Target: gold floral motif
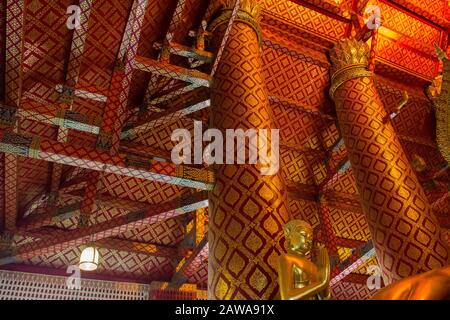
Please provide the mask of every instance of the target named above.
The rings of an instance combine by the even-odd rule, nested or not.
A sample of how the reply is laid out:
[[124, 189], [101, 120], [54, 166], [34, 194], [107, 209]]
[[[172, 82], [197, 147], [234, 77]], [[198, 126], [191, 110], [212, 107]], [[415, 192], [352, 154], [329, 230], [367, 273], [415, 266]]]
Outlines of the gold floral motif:
[[450, 163], [450, 90], [448, 89], [450, 85], [450, 61], [444, 52], [440, 48], [436, 46], [437, 55], [440, 60], [443, 61], [443, 74], [435, 79], [427, 91], [428, 96], [434, 103], [437, 125], [437, 142], [441, 153], [447, 162]]
[[332, 98], [339, 87], [350, 79], [373, 76], [373, 73], [367, 70], [370, 56], [370, 48], [365, 42], [347, 38], [345, 39], [341, 39], [330, 52], [330, 58], [332, 62], [332, 78], [331, 76], [332, 84], [330, 92]]
[[[239, 21], [247, 24], [253, 28], [258, 35], [258, 39], [260, 44], [262, 43], [262, 33], [261, 28], [259, 23], [260, 15], [260, 6], [256, 0], [241, 0], [239, 9], [235, 18], [235, 21]], [[208, 31], [212, 33], [216, 29], [220, 26], [229, 22], [232, 16], [233, 11], [237, 0], [220, 0], [219, 2], [220, 14], [210, 23], [208, 27]]]

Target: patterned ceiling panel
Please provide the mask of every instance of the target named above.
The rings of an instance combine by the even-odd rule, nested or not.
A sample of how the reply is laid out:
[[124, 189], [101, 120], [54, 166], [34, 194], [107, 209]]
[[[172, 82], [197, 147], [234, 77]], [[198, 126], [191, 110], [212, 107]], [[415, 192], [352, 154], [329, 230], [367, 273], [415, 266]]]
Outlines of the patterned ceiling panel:
[[314, 116], [301, 110], [296, 110], [295, 107], [286, 107], [276, 103], [272, 103], [271, 106], [273, 123], [274, 127], [280, 129], [280, 144], [285, 144], [302, 150], [305, 149], [319, 149], [319, 143], [318, 135], [316, 131], [316, 125], [317, 117]]
[[280, 151], [280, 164], [281, 170], [285, 179], [291, 181], [295, 183], [299, 183], [303, 184], [314, 185], [315, 181], [309, 169], [309, 161], [308, 156], [303, 153], [298, 151], [281, 148]]
[[[383, 26], [399, 33], [404, 36], [406, 36], [432, 48], [435, 43], [440, 43], [442, 34], [442, 30], [417, 18], [415, 18], [400, 10], [393, 6], [379, 0], [378, 4], [381, 10], [384, 22]], [[438, 4], [444, 1], [427, 1]], [[418, 3], [423, 3], [426, 1], [414, 1]], [[441, 11], [436, 12], [443, 12], [442, 8]]]
[[[74, 100], [73, 111], [81, 113], [90, 116], [101, 116], [103, 115], [103, 111], [105, 104], [102, 102], [86, 99], [78, 97], [74, 97]], [[76, 132], [77, 134], [80, 132]]]
[[[353, 1], [351, 0], [338, 0], [340, 1], [332, 0], [306, 0], [304, 1], [310, 3], [313, 5], [326, 10], [333, 13], [343, 16], [347, 16], [349, 14], [344, 12], [351, 9], [353, 5]], [[298, 0], [290, 0], [293, 2], [301, 2]]]
[[[92, 225], [107, 221], [118, 217], [128, 213], [128, 211], [121, 209], [114, 208], [105, 206], [96, 206], [91, 213], [89, 221], [90, 225]], [[75, 215], [69, 219], [63, 221], [55, 224], [56, 227], [64, 229], [77, 229], [79, 226], [79, 218], [78, 220], [79, 215]]]
[[319, 125], [321, 138], [322, 139], [324, 148], [329, 149], [335, 145], [340, 139], [340, 134], [337, 126], [335, 122], [324, 122], [322, 126], [320, 127]]
[[48, 162], [37, 160], [31, 159], [27, 159], [19, 158], [19, 180], [18, 191], [20, 195], [19, 200], [19, 212], [21, 212], [37, 195], [42, 194], [46, 190], [50, 175], [50, 166]]
[[201, 289], [207, 289], [208, 273], [208, 264], [207, 260], [205, 261], [204, 261], [200, 268], [196, 270], [196, 272], [189, 274], [187, 278], [187, 282], [193, 284], [197, 284], [198, 288]]
[[423, 92], [423, 88], [429, 85], [431, 79], [425, 79], [421, 77], [418, 77], [416, 73], [414, 75], [410, 73], [407, 69], [402, 68], [398, 68], [395, 64], [387, 62], [386, 64], [386, 60], [381, 61], [377, 59], [376, 64], [375, 73], [384, 77], [392, 81], [400, 82], [413, 88], [413, 90], [418, 90], [415, 92]]
[[320, 110], [330, 103], [326, 89], [329, 83], [329, 70], [314, 64], [308, 63], [301, 59], [266, 46], [264, 49], [263, 62], [264, 60], [264, 75], [269, 94], [284, 100], [288, 100], [292, 101], [306, 109], [315, 111]]
[[423, 88], [428, 84], [423, 83], [419, 80], [416, 79], [416, 82], [412, 84], [406, 83], [398, 79], [391, 79], [381, 76], [383, 75], [376, 74], [375, 79], [375, 83], [378, 90], [386, 92], [392, 93], [399, 97], [402, 97], [405, 90], [409, 94], [410, 98], [419, 99], [424, 102], [428, 102], [428, 99]]
[[97, 140], [97, 136], [93, 134], [82, 132], [78, 132], [71, 130], [73, 131], [69, 131], [68, 140], [69, 143], [90, 148], [94, 148]]
[[403, 10], [383, 2], [378, 3], [381, 10], [384, 22], [378, 38], [377, 53], [380, 58], [386, 61], [387, 64], [393, 64], [411, 73], [427, 79], [433, 79], [437, 74], [439, 64], [436, 56], [434, 52], [434, 44], [441, 44], [444, 36], [443, 30], [420, 19], [412, 16]]
[[342, 238], [362, 241], [366, 242], [366, 241], [370, 240], [370, 234], [367, 223], [363, 214], [330, 208], [330, 215], [333, 226], [333, 230], [335, 235]]
[[432, 21], [437, 23], [442, 26], [448, 26], [450, 16], [447, 15], [448, 9], [448, 0], [392, 0], [396, 3], [409, 9], [413, 12]]
[[356, 183], [351, 169], [349, 169], [343, 173], [339, 174], [327, 185], [326, 190], [332, 190], [349, 194], [357, 194]]
[[56, 132], [57, 134], [56, 128], [46, 124], [44, 124], [41, 122], [37, 122], [33, 120], [24, 119], [19, 121], [19, 127], [22, 132], [26, 132], [27, 134], [34, 135], [38, 135], [44, 137], [48, 139], [54, 139], [56, 136]]
[[167, 220], [163, 222], [154, 224], [141, 228], [131, 231], [125, 233], [117, 238], [140, 242], [175, 246], [179, 244], [184, 238], [185, 234], [185, 228], [186, 216], [181, 216], [176, 218]]
[[312, 165], [312, 170], [315, 180], [316, 184], [319, 185], [326, 181], [326, 180], [328, 176], [327, 165], [324, 161], [320, 160], [316, 160]]
[[338, 247], [338, 253], [340, 260], [340, 261], [344, 261], [349, 258], [352, 254], [352, 248], [350, 248]]
[[146, 145], [155, 147], [163, 150], [170, 151], [177, 144], [171, 141], [171, 136], [172, 132], [176, 129], [184, 128], [190, 131], [193, 137], [193, 121], [189, 119], [185, 118], [181, 118], [181, 119], [155, 127], [154, 129], [142, 134], [134, 139], [133, 142]]
[[436, 58], [424, 56], [420, 53], [404, 47], [388, 38], [384, 36], [380, 33], [378, 40], [377, 51], [379, 60], [381, 58], [392, 64], [415, 74], [428, 80], [432, 80], [437, 76], [439, 64]]
[[183, 275], [187, 278], [187, 282], [190, 283], [197, 284], [197, 287], [207, 289], [208, 275], [208, 264], [209, 248], [207, 244], [197, 255], [194, 260], [191, 264], [185, 271]]
[[101, 181], [103, 187], [101, 188], [110, 195], [115, 197], [152, 204], [157, 204], [163, 202], [172, 200], [180, 196], [193, 191], [178, 186], [160, 183], [135, 178], [120, 176], [112, 174], [104, 174]]
[[297, 200], [289, 199], [290, 219], [298, 219], [307, 221], [310, 225], [314, 228], [318, 227], [320, 223], [318, 213], [318, 207], [316, 202], [307, 201], [303, 200]]
[[64, 61], [69, 49], [69, 44], [71, 40], [70, 30], [66, 26], [67, 17], [66, 12], [68, 7], [73, 2], [69, 0], [57, 1], [35, 0], [27, 1], [25, 29], [23, 70], [24, 74], [24, 85], [23, 90], [27, 91], [33, 88], [36, 83], [40, 83], [44, 81], [48, 84], [56, 84], [64, 81]]
[[262, 0], [261, 3], [263, 10], [280, 19], [289, 22], [289, 24], [293, 24], [309, 31], [312, 33], [319, 34], [323, 37], [327, 37], [331, 39], [336, 40], [345, 35], [346, 29], [346, 23], [342, 21], [332, 19], [330, 17], [318, 12], [290, 1], [270, 0]]

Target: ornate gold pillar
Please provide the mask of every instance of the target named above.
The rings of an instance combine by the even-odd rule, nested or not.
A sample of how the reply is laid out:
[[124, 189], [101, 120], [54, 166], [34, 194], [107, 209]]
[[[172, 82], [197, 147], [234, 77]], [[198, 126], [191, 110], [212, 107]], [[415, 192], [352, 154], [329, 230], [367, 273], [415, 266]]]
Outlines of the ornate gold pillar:
[[[208, 292], [210, 299], [273, 299], [278, 293], [278, 277], [277, 268], [278, 258], [284, 250], [283, 227], [288, 217], [288, 212], [284, 186], [279, 174], [271, 176], [262, 176], [259, 165], [239, 164], [215, 165], [216, 183], [209, 197], [209, 261]], [[259, 25], [256, 19], [258, 9], [249, 1], [241, 1], [241, 8], [238, 12], [225, 47], [212, 84], [212, 127], [220, 130], [225, 135], [225, 129], [272, 129], [268, 96], [262, 74], [262, 66]], [[230, 1], [228, 5], [214, 16], [218, 17], [210, 24], [209, 30], [212, 34], [212, 46], [217, 53], [230, 18], [234, 1]]]
[[343, 39], [332, 49], [330, 57], [333, 65], [331, 95], [335, 101], [340, 127], [347, 149], [360, 196], [360, 200], [367, 220], [385, 283], [389, 284], [399, 279], [446, 265], [449, 260], [449, 250], [442, 236], [441, 230], [420, 184], [410, 164], [391, 123], [383, 124], [383, 120], [387, 114], [375, 86], [372, 73], [368, 71], [369, 49], [365, 43], [347, 39]]

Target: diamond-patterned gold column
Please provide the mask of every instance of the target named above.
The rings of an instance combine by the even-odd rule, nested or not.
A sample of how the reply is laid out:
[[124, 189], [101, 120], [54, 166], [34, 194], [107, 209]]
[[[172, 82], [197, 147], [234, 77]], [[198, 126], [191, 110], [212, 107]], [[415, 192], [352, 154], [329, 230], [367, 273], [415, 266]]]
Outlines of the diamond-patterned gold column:
[[333, 65], [331, 94], [335, 101], [340, 127], [348, 152], [360, 196], [360, 200], [367, 219], [385, 283], [389, 284], [399, 279], [446, 265], [449, 259], [449, 250], [443, 238], [442, 233], [422, 188], [409, 162], [391, 123], [384, 124], [383, 120], [387, 115], [375, 86], [372, 73], [368, 71], [369, 49], [365, 43], [347, 39], [340, 40], [331, 52], [331, 58]]
[[[287, 202], [285, 198], [284, 185], [279, 175], [267, 176], [261, 175], [259, 165], [216, 165], [216, 185], [210, 194], [209, 243], [209, 267], [208, 292], [210, 299], [273, 299], [278, 293], [278, 282], [277, 263], [279, 255], [283, 252], [283, 228], [288, 216]], [[238, 13], [222, 55], [212, 86], [212, 127], [221, 130], [224, 134], [226, 129], [272, 129], [267, 93], [261, 71], [262, 67], [261, 51], [259, 45], [258, 24], [253, 15], [257, 12], [250, 1], [241, 1], [241, 9]], [[231, 5], [235, 4], [230, 0], [229, 10], [222, 10], [210, 26], [212, 32], [213, 46], [217, 51], [231, 15]]]

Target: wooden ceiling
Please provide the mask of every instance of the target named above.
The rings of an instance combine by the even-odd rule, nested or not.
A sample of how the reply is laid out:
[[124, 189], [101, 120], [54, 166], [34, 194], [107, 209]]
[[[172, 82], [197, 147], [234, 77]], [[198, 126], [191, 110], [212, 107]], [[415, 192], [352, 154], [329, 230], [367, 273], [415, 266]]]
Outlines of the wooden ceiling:
[[[0, 111], [2, 144], [18, 152], [0, 153], [0, 229], [4, 235], [0, 268], [26, 271], [64, 274], [68, 265], [77, 264], [83, 244], [94, 242], [100, 247], [101, 266], [88, 277], [142, 282], [161, 281], [196, 284], [207, 287], [207, 210], [207, 191], [214, 182], [207, 167], [176, 166], [170, 162], [171, 132], [178, 128], [193, 129], [193, 120], [208, 121], [208, 88], [214, 57], [207, 50], [193, 50], [195, 36], [216, 1], [205, 0], [0, 0]], [[377, 47], [376, 76], [378, 89], [411, 161], [421, 156], [427, 168], [418, 175], [443, 226], [450, 229], [449, 170], [435, 143], [435, 121], [432, 106], [423, 91], [438, 74], [441, 66], [434, 52], [434, 43], [447, 49], [450, 24], [447, 1], [287, 0], [261, 0], [262, 14], [264, 72], [276, 127], [281, 129], [281, 169], [288, 186], [291, 216], [306, 219], [316, 228], [319, 224], [317, 194], [327, 197], [334, 233], [339, 242], [341, 263], [345, 266], [354, 249], [370, 243], [370, 234], [359, 205], [357, 190], [328, 92], [330, 80], [327, 52], [338, 39], [352, 34], [351, 15], [360, 13], [367, 5], [376, 4], [381, 8], [384, 22]], [[365, 285], [368, 264], [376, 262], [373, 257], [333, 286], [335, 297], [366, 298], [371, 294]], [[68, 8], [72, 4], [81, 8], [80, 27], [74, 30], [68, 28]], [[410, 97], [406, 105], [398, 112], [405, 90]], [[170, 41], [170, 59], [160, 47]], [[89, 224], [79, 222], [80, 215], [88, 218]]]

